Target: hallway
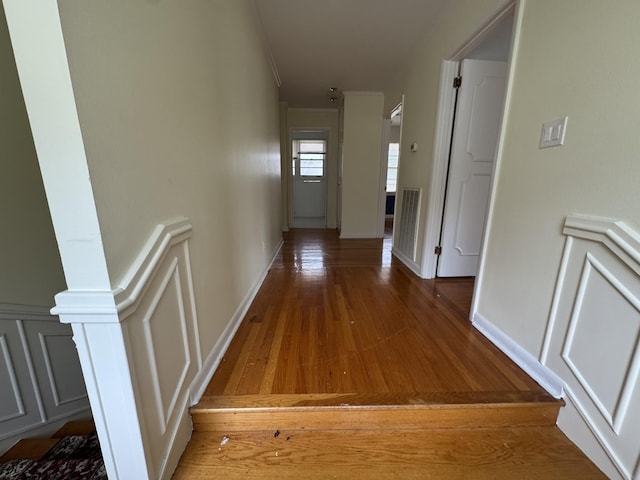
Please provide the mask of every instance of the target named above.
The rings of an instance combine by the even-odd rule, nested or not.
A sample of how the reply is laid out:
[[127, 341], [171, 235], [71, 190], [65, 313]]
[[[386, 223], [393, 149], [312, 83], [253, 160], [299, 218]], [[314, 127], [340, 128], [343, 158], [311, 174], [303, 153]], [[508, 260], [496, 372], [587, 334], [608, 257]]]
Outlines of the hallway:
[[195, 431], [174, 475], [173, 479], [243, 478], [605, 478], [554, 425], [561, 402], [554, 399], [473, 328], [467, 319], [474, 281], [468, 278], [421, 280], [390, 255], [390, 240], [340, 240], [334, 230], [296, 230], [285, 233], [283, 246], [199, 404], [191, 409]]
[[481, 335], [467, 320], [473, 286], [472, 278], [421, 280], [391, 256], [390, 240], [340, 240], [334, 230], [295, 230], [285, 234], [285, 244], [204, 395], [347, 393], [444, 393], [470, 397], [489, 392], [494, 399], [545, 395], [543, 390]]

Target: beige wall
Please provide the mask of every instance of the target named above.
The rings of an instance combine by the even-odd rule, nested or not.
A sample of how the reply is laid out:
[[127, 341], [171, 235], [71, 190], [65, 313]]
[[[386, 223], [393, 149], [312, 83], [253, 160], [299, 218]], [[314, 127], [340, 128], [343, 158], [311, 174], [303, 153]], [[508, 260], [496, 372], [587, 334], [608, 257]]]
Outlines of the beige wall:
[[[535, 356], [540, 352], [564, 241], [560, 230], [567, 214], [576, 213], [600, 216], [623, 220], [636, 228], [640, 227], [640, 164], [637, 157], [640, 150], [640, 114], [638, 110], [636, 74], [640, 74], [640, 61], [630, 46], [639, 44], [640, 34], [634, 19], [640, 18], [640, 4], [633, 1], [618, 1], [614, 6], [597, 1], [567, 0], [560, 3], [545, 1], [526, 1], [503, 155], [500, 162], [493, 220], [490, 225], [486, 257], [486, 274], [483, 279], [478, 310]], [[569, 116], [565, 146], [540, 150], [537, 146], [542, 123], [565, 115]], [[616, 25], [604, 32], [601, 25]], [[548, 8], [554, 8], [554, 16], [548, 15]]]
[[[398, 189], [405, 187], [423, 188], [421, 211], [418, 229], [418, 245], [416, 264], [421, 266], [422, 262], [428, 193], [433, 163], [434, 133], [438, 103], [439, 83], [442, 60], [447, 59], [460, 47], [504, 4], [507, 0], [459, 0], [446, 3], [437, 21], [412, 54], [404, 83], [403, 128]], [[417, 142], [418, 152], [411, 152], [408, 146]], [[399, 219], [401, 205], [397, 205], [396, 215]]]
[[0, 75], [2, 87], [0, 91], [0, 154], [3, 170], [0, 180], [0, 217], [3, 223], [3, 232], [0, 236], [0, 303], [43, 306], [53, 306], [53, 296], [66, 287], [59, 255], [55, 239], [30, 128], [19, 82], [3, 9], [0, 7]]
[[[640, 39], [637, 21], [640, 16], [640, 3], [633, 1], [604, 2], [577, 0], [537, 0], [523, 2], [524, 11], [502, 157], [499, 163], [493, 216], [488, 228], [484, 273], [480, 280], [477, 308], [479, 313], [535, 357], [540, 358], [565, 240], [561, 232], [567, 214], [583, 214], [621, 220], [636, 230], [640, 229], [640, 163], [637, 156], [640, 151], [640, 111], [638, 107], [637, 79], [640, 74], [640, 58], [635, 51]], [[614, 478], [618, 477], [580, 416], [569, 406], [562, 411], [559, 422], [564, 431], [584, 449]], [[542, 123], [567, 115], [568, 123], [564, 147], [537, 149]], [[603, 339], [594, 337], [590, 340], [596, 345]]]
[[120, 280], [158, 222], [180, 216], [190, 217], [195, 228], [191, 244], [196, 303], [204, 354], [208, 352], [243, 299], [268, 263], [280, 239], [280, 162], [277, 88], [255, 24], [253, 5], [249, 0], [203, 2], [191, 0], [180, 2], [154, 2], [121, 0], [92, 2], [61, 0], [59, 6], [71, 73], [108, 267], [112, 285]]
[[[287, 112], [287, 127], [286, 132], [287, 152], [287, 157], [290, 158], [290, 150], [288, 134], [292, 129], [317, 129], [329, 131], [327, 163], [327, 209], [326, 214], [327, 228], [336, 228], [337, 203], [338, 155], [339, 146], [338, 137], [338, 109], [317, 109], [289, 108]], [[289, 170], [283, 170], [283, 180], [287, 186], [287, 199], [290, 190], [288, 189], [290, 172]]]
[[380, 171], [384, 98], [382, 94], [352, 93], [345, 92], [344, 105], [342, 188], [341, 237], [376, 237], [378, 228], [380, 192]]

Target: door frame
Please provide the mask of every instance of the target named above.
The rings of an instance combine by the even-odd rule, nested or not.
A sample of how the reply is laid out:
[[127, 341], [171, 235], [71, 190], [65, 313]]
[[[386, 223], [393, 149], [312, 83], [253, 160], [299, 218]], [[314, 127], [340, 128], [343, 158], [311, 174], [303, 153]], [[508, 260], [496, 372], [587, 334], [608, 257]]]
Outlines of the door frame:
[[[434, 140], [434, 152], [426, 216], [421, 273], [422, 278], [432, 279], [436, 277], [437, 257], [434, 250], [439, 243], [442, 225], [450, 148], [455, 106], [456, 94], [453, 84], [454, 79], [458, 74], [460, 62], [491, 34], [495, 27], [508, 16], [513, 15], [514, 19], [509, 56], [504, 105], [492, 174], [487, 210], [485, 220], [485, 227], [489, 224], [493, 213], [495, 194], [495, 172], [499, 169], [503, 145], [505, 121], [512, 92], [512, 81], [515, 64], [516, 53], [522, 18], [521, 0], [509, 0], [501, 9], [446, 59], [442, 60], [438, 101], [438, 107]], [[476, 285], [470, 315], [475, 312], [478, 286], [481, 282], [484, 266], [484, 256], [487, 230], [485, 228], [482, 239]]]
[[379, 190], [378, 213], [377, 238], [384, 238], [386, 210], [386, 190], [388, 162], [389, 143], [391, 130], [391, 119], [384, 118], [383, 121], [381, 139], [381, 156], [380, 167]]
[[292, 143], [296, 132], [306, 132], [323, 133], [326, 143], [325, 166], [325, 228], [327, 227], [328, 221], [329, 177], [330, 161], [329, 163], [330, 145], [333, 140], [331, 137], [331, 128], [325, 127], [304, 127], [296, 126], [288, 128], [286, 151], [285, 171], [287, 178], [287, 224], [289, 229], [293, 228], [293, 206], [294, 202], [293, 185], [293, 174], [291, 162], [293, 158]]

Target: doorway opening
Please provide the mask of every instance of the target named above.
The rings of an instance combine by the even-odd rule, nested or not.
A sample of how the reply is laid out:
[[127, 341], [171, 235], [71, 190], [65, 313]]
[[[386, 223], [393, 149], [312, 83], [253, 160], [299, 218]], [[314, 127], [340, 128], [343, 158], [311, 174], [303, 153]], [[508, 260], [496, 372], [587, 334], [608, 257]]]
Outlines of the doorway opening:
[[328, 134], [324, 131], [293, 131], [291, 137], [291, 196], [292, 200], [291, 219], [291, 227], [296, 228], [326, 228], [327, 222], [326, 218], [327, 202], [327, 154]]
[[[486, 221], [490, 205], [496, 157], [505, 102], [515, 16], [515, 2], [511, 2], [467, 42], [448, 60], [443, 61], [442, 68], [435, 155], [430, 188], [422, 267], [422, 278], [449, 277], [473, 277], [478, 275]], [[499, 73], [483, 71], [487, 64], [498, 69]], [[455, 260], [446, 259], [447, 254]], [[474, 73], [481, 70], [479, 77]], [[465, 125], [461, 125], [464, 116]]]
[[393, 238], [393, 230], [399, 166], [402, 116], [402, 102], [391, 111], [389, 128], [388, 141], [386, 153], [387, 158], [386, 167], [385, 204], [384, 219], [385, 217], [384, 232], [384, 238]]

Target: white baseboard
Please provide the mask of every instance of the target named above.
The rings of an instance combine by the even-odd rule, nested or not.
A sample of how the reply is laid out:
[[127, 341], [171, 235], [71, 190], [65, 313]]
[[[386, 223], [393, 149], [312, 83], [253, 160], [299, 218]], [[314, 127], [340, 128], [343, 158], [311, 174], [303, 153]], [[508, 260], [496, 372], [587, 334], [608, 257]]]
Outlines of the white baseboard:
[[413, 261], [403, 253], [394, 247], [392, 247], [392, 254], [397, 258], [404, 264], [414, 273], [419, 277], [421, 277], [421, 273], [418, 264]]
[[190, 388], [190, 398], [192, 406], [198, 403], [221, 361], [250, 306], [257, 294], [283, 244], [283, 240], [280, 240], [269, 262], [240, 304], [216, 343], [205, 359], [201, 369], [194, 378]]
[[561, 398], [563, 394], [564, 383], [561, 378], [545, 366], [537, 359], [479, 313], [475, 313], [473, 319], [473, 325], [486, 337], [539, 384], [549, 393], [556, 398]]
[[342, 239], [378, 239], [383, 238], [378, 236], [375, 233], [371, 234], [348, 234], [340, 233], [339, 238]]

